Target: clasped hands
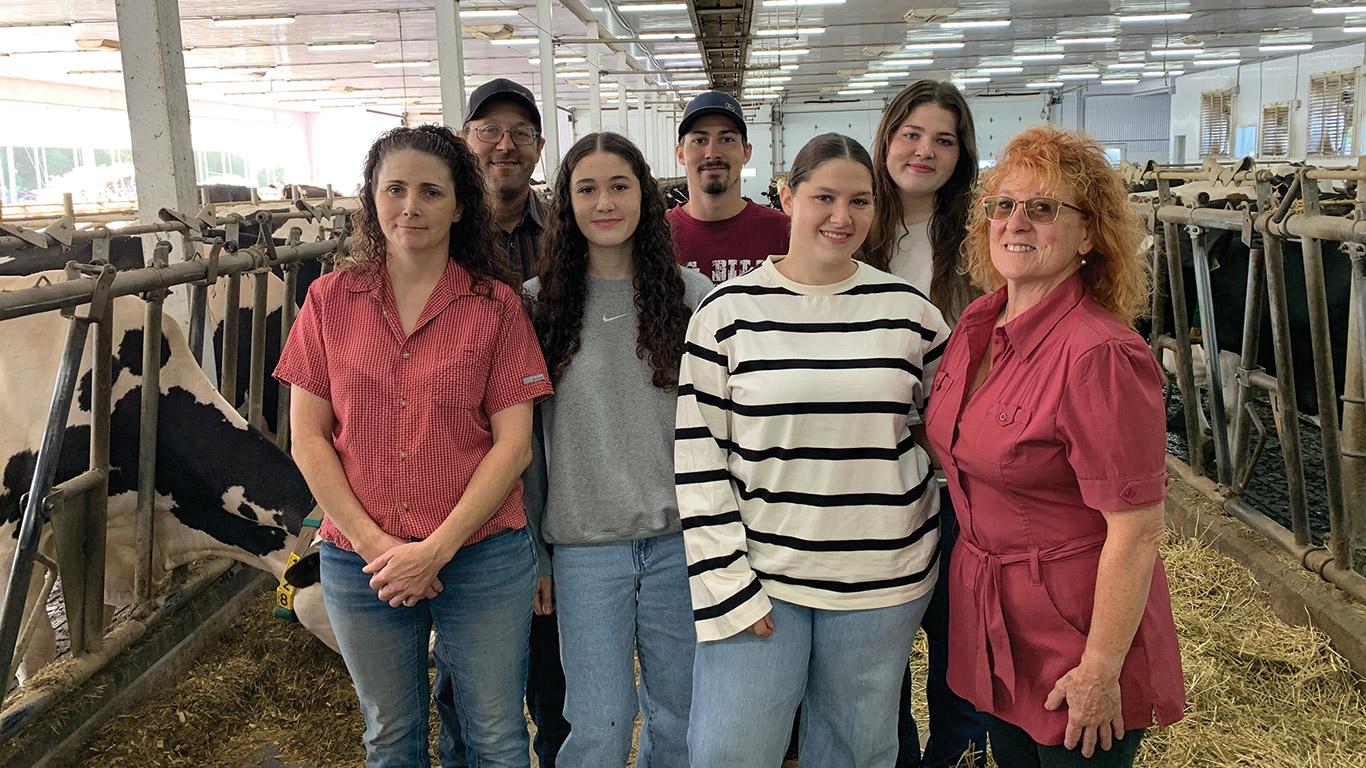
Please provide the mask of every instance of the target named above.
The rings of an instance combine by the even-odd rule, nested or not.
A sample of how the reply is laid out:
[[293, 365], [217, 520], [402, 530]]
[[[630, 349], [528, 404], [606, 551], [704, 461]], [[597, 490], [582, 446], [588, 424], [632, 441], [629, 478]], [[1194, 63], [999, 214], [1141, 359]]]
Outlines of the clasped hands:
[[382, 537], [362, 551], [357, 550], [366, 561], [363, 572], [371, 575], [369, 586], [376, 591], [378, 598], [393, 607], [416, 605], [419, 600], [433, 598], [444, 589], [437, 575], [445, 561], [435, 552], [435, 544], [429, 541], [407, 541], [382, 533]]

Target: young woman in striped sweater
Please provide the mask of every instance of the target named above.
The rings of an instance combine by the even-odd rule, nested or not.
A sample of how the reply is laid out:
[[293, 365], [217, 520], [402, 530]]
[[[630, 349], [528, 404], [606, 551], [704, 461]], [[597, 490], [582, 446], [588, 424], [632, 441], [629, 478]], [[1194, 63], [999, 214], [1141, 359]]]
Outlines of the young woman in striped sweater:
[[759, 269], [721, 285], [702, 302], [689, 325], [680, 378], [675, 456], [676, 481], [697, 634], [689, 744], [694, 766], [773, 767], [781, 760], [794, 710], [801, 703], [801, 761], [804, 768], [891, 767], [897, 754], [896, 713], [899, 688], [911, 641], [937, 579], [938, 499], [923, 440], [922, 408], [948, 329], [938, 309], [904, 280], [856, 261], [873, 219], [873, 165], [866, 150], [849, 137], [831, 133], [814, 138], [797, 155], [782, 195], [793, 222], [789, 254], [771, 256]]

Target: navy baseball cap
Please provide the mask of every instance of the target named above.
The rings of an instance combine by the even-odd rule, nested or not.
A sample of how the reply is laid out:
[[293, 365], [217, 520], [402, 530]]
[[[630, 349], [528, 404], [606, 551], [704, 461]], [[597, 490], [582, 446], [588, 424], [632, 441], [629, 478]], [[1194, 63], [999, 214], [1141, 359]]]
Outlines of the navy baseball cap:
[[680, 140], [684, 137], [696, 119], [709, 114], [720, 114], [731, 118], [736, 124], [743, 140], [747, 143], [747, 130], [740, 102], [730, 95], [721, 91], [709, 90], [698, 95], [691, 100], [686, 107], [679, 125], [678, 136]]
[[470, 96], [464, 120], [465, 124], [474, 119], [482, 108], [488, 103], [501, 101], [513, 103], [525, 109], [532, 118], [538, 131], [541, 127], [541, 116], [532, 93], [529, 89], [522, 85], [506, 78], [496, 78], [477, 87]]

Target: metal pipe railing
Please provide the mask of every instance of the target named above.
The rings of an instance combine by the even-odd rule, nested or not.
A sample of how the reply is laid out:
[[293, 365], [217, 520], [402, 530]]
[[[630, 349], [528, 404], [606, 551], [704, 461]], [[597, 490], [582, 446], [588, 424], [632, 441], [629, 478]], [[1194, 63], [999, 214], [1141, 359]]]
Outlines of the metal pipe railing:
[[1206, 376], [1211, 401], [1210, 416], [1216, 460], [1216, 469], [1218, 480], [1222, 485], [1231, 485], [1233, 474], [1231, 463], [1222, 385], [1222, 378], [1210, 276], [1210, 263], [1204, 240], [1204, 229], [1192, 226], [1187, 228], [1194, 254], [1197, 301], [1202, 320], [1201, 329], [1202, 346], [1206, 360]]

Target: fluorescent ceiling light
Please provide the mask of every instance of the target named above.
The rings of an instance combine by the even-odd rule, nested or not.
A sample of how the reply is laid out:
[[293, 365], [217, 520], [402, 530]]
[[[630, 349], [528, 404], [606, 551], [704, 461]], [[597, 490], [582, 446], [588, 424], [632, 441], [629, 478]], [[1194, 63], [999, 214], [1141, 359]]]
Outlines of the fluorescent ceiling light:
[[1259, 46], [1259, 52], [1282, 52], [1303, 51], [1312, 50], [1313, 44], [1273, 44]]
[[214, 18], [212, 24], [219, 27], [230, 27], [276, 25], [292, 24], [295, 20], [295, 16], [260, 16], [258, 17]]
[[1366, 13], [1366, 6], [1324, 6], [1311, 8], [1314, 14], [1338, 14], [1361, 13]]
[[867, 81], [860, 80], [849, 83], [850, 87], [863, 88], [873, 88], [886, 87], [890, 84], [887, 80]]
[[1343, 32], [1351, 34], [1360, 33], [1366, 32], [1366, 26], [1348, 26], [1343, 28]]
[[506, 38], [491, 39], [489, 42], [495, 45], [533, 45], [539, 43], [539, 37], [510, 37]]
[[695, 39], [695, 33], [691, 32], [653, 32], [649, 33], [643, 33], [639, 35], [640, 39], [645, 41], [666, 40], [686, 40]]
[[848, 89], [839, 91], [838, 95], [844, 96], [859, 95], [868, 95], [874, 93], [873, 89]]
[[1192, 62], [1197, 66], [1223, 66], [1241, 64], [1240, 58], [1211, 58], [1209, 59], [1196, 59]]
[[1165, 77], [1169, 75], [1178, 75], [1184, 73], [1180, 70], [1172, 71], [1162, 71], [1146, 71], [1140, 74], [1143, 78], [1158, 77]]
[[1023, 67], [1015, 66], [991, 66], [987, 67], [978, 67], [974, 71], [990, 74], [1014, 74], [1023, 72]]
[[941, 28], [980, 28], [1003, 27], [1010, 26], [1011, 20], [964, 20], [962, 21], [948, 21], [939, 23]]
[[1111, 64], [1106, 67], [1111, 70], [1135, 70], [1142, 69], [1147, 65], [1142, 62], [1126, 62], [1124, 63]]
[[793, 71], [799, 68], [800, 64], [783, 64], [778, 67], [779, 70], [784, 71]]
[[799, 6], [822, 5], [837, 5], [844, 4], [847, 0], [763, 0], [763, 6], [768, 7], [788, 7]]
[[461, 10], [460, 17], [462, 21], [468, 19], [480, 19], [503, 18], [519, 15], [519, 11], [514, 9], [477, 9], [473, 10]]
[[565, 78], [585, 78], [590, 76], [589, 71], [561, 71], [556, 73], [556, 77]]
[[1159, 57], [1190, 56], [1203, 52], [1203, 49], [1197, 48], [1168, 48], [1149, 51], [1151, 55]]
[[755, 34], [761, 37], [768, 37], [821, 34], [825, 31], [825, 27], [795, 27], [793, 28], [785, 28], [758, 30]]
[[[809, 49], [803, 48], [792, 48], [788, 49], [772, 49], [750, 50], [751, 57], [775, 57], [804, 55], [809, 53]], [[657, 55], [656, 58], [661, 58]]]
[[[65, 73], [68, 75], [93, 75], [116, 74], [121, 74], [121, 69], [104, 69], [102, 70], [72, 70]], [[234, 85], [238, 84], [235, 81]]]
[[922, 43], [909, 43], [905, 45], [905, 49], [910, 50], [937, 50], [960, 49], [965, 46], [965, 42], [924, 42]]
[[1120, 78], [1102, 79], [1101, 84], [1106, 85], [1133, 84], [1140, 82], [1140, 78], [1129, 77], [1127, 78]]
[[419, 68], [427, 67], [431, 65], [432, 61], [387, 61], [383, 62], [374, 62], [374, 67], [382, 69]]
[[664, 60], [675, 60], [697, 58], [701, 57], [700, 52], [692, 52], [688, 53], [680, 52], [673, 52], [669, 53], [657, 53], [653, 55], [655, 59]]
[[687, 10], [688, 7], [686, 3], [679, 3], [657, 2], [655, 3], [640, 3], [618, 4], [617, 9], [622, 12], [676, 11], [679, 10]]
[[1119, 20], [1121, 23], [1130, 22], [1184, 21], [1189, 19], [1192, 14], [1189, 12], [1177, 12], [1173, 13], [1160, 13], [1120, 15]]
[[955, 83], [968, 84], [978, 84], [990, 82], [991, 78], [989, 77], [957, 77], [950, 80]]
[[874, 63], [881, 67], [892, 68], [898, 68], [933, 64], [934, 59], [930, 58], [902, 58], [900, 59], [882, 60]]
[[357, 41], [351, 42], [344, 41], [338, 42], [307, 43], [306, 46], [311, 50], [337, 51], [348, 50], [367, 50], [372, 48], [377, 44], [373, 41]]
[[1063, 87], [1064, 83], [1060, 81], [1041, 81], [1039, 82], [1030, 82], [1026, 83], [1026, 87], [1035, 88], [1052, 88]]
[[1101, 76], [1097, 73], [1079, 73], [1060, 73], [1057, 77], [1058, 80], [1086, 80], [1097, 79]]
[[1064, 58], [1066, 54], [1060, 53], [1040, 53], [1036, 54], [1023, 54], [1011, 56], [1014, 60], [1024, 62], [1042, 61], [1059, 60]]
[[[782, 83], [790, 81], [793, 77], [789, 76], [760, 76], [758, 77], [746, 77], [745, 82], [747, 85], [751, 83]], [[706, 81], [697, 81], [701, 83]]]
[[[581, 64], [586, 63], [586, 58], [578, 56], [555, 56], [552, 61], [556, 64], [565, 64], [574, 63]], [[541, 61], [540, 57], [533, 57], [528, 59], [529, 63], [534, 66], [539, 66]]]
[[1091, 37], [1063, 38], [1055, 38], [1055, 42], [1061, 45], [1080, 44], [1101, 44], [1113, 42], [1117, 39], [1113, 36], [1095, 36]]

